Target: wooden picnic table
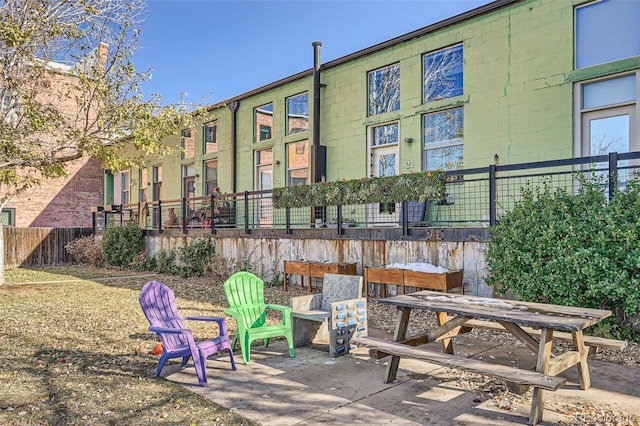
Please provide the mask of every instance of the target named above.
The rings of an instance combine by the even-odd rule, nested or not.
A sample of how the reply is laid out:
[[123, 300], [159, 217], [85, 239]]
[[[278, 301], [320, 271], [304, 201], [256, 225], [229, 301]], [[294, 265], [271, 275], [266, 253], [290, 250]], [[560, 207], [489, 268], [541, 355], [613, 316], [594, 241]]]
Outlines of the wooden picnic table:
[[[380, 303], [396, 306], [399, 310], [393, 342], [378, 342], [372, 338], [364, 338], [362, 343], [392, 355], [385, 373], [385, 383], [395, 380], [401, 356], [425, 359], [442, 364], [503, 378], [534, 387], [529, 423], [534, 425], [541, 421], [544, 407], [543, 402], [545, 389], [554, 390], [563, 384], [564, 380], [558, 380], [555, 376], [577, 364], [581, 389], [588, 389], [591, 385], [589, 370], [587, 362], [588, 350], [584, 341], [583, 330], [611, 315], [611, 311], [585, 308], [516, 301], [430, 291], [421, 291], [406, 295], [399, 295], [379, 300]], [[538, 378], [529, 377], [526, 371], [482, 362], [455, 355], [451, 338], [465, 329], [465, 322], [471, 324], [477, 320], [496, 322], [520, 340], [537, 355], [536, 371]], [[423, 334], [407, 338], [406, 333], [408, 328], [410, 313], [414, 309], [436, 312], [438, 327]], [[575, 349], [552, 357], [552, 345], [555, 331], [570, 332]], [[426, 350], [418, 354], [418, 348], [412, 347], [436, 341], [441, 339], [444, 355], [436, 353], [429, 355]], [[532, 328], [540, 330], [538, 336], [528, 332]], [[554, 386], [545, 386], [545, 382], [554, 382]]]

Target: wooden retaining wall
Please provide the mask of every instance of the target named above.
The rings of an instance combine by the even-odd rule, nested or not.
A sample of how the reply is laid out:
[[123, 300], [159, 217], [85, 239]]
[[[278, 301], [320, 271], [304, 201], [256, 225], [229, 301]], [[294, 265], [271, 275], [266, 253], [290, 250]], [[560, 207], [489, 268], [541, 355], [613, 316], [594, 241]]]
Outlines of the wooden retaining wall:
[[4, 227], [5, 266], [7, 269], [23, 267], [59, 266], [72, 264], [72, 257], [66, 253], [65, 248], [66, 244], [78, 238], [92, 234], [92, 228], [59, 228], [37, 227], [20, 228], [16, 227]]

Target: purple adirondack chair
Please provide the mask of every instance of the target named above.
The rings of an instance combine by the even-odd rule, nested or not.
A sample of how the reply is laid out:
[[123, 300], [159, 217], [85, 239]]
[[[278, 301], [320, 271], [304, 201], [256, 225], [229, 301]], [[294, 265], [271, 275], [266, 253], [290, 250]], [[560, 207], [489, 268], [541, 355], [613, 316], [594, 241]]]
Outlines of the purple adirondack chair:
[[[224, 349], [229, 351], [232, 369], [236, 370], [235, 363], [224, 317], [182, 317], [178, 314], [175, 302], [174, 292], [170, 288], [158, 281], [150, 281], [143, 287], [139, 296], [139, 300], [142, 310], [150, 325], [149, 331], [156, 333], [164, 347], [159, 359], [155, 375], [158, 377], [166, 361], [172, 358], [182, 358], [181, 368], [185, 366], [189, 358], [192, 357], [200, 386], [207, 386], [206, 361], [207, 357]], [[208, 340], [196, 342], [191, 331], [183, 326], [183, 320], [210, 321], [217, 323], [220, 331], [219, 336]]]

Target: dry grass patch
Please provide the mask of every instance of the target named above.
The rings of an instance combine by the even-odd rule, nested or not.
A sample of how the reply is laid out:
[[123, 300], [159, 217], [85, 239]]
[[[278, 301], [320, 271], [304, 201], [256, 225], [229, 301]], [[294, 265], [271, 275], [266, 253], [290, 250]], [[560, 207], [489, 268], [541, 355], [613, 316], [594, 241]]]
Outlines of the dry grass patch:
[[[0, 286], [0, 346], [2, 350], [0, 361], [0, 425], [84, 425], [91, 424], [128, 425], [151, 424], [207, 425], [249, 425], [253, 423], [173, 383], [152, 377], [158, 360], [149, 353], [157, 341], [155, 336], [147, 331], [147, 324], [137, 300], [139, 290], [151, 277], [109, 278], [126, 274], [112, 271], [74, 268], [43, 271], [11, 270], [6, 279], [24, 283]], [[185, 314], [196, 312], [201, 314], [222, 315], [222, 307], [207, 300], [207, 282], [195, 285], [203, 290], [184, 292], [171, 282], [174, 277], [161, 277], [176, 290], [179, 308], [185, 308]], [[209, 337], [211, 329], [201, 327], [194, 331], [197, 337]], [[194, 298], [189, 300], [182, 299], [183, 293], [192, 294]], [[95, 281], [78, 277], [96, 277]]]

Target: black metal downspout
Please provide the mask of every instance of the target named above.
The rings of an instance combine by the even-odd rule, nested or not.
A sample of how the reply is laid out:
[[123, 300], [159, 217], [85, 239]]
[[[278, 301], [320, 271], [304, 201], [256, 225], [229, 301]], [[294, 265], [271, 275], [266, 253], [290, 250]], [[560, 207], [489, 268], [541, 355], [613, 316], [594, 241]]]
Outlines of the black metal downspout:
[[[311, 168], [310, 173], [311, 183], [316, 183], [326, 181], [326, 147], [320, 144], [321, 89], [320, 70], [321, 65], [320, 50], [322, 42], [313, 42], [312, 44], [314, 51], [313, 78], [313, 119], [311, 155]], [[312, 212], [311, 222], [315, 223], [319, 218], [322, 222], [326, 222], [326, 207], [322, 206], [316, 206]]]
[[321, 89], [322, 85], [320, 79], [320, 71], [321, 61], [320, 54], [321, 42], [313, 42], [312, 45], [314, 49], [313, 80], [313, 120], [312, 143], [311, 178], [311, 183], [315, 183], [323, 181], [326, 176], [326, 152], [325, 147], [320, 145], [320, 137]]
[[230, 103], [229, 102], [228, 107], [231, 112], [231, 136], [230, 140], [231, 148], [231, 169], [230, 173], [231, 179], [231, 187], [230, 189], [231, 193], [236, 193], [236, 164], [237, 160], [236, 151], [237, 138], [236, 119], [236, 111], [239, 105], [239, 101], [234, 101]]

